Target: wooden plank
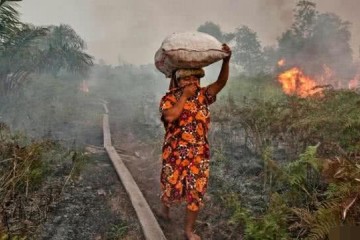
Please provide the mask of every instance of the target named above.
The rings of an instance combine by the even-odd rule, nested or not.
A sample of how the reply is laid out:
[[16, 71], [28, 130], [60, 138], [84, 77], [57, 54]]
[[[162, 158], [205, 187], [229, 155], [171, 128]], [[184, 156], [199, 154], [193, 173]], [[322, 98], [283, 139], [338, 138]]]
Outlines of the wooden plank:
[[109, 124], [109, 119], [108, 114], [104, 114], [103, 119], [103, 131], [104, 145], [105, 149], [107, 146], [112, 146], [111, 139], [110, 129]]
[[166, 240], [165, 236], [148, 204], [141, 191], [137, 185], [130, 172], [127, 168], [119, 155], [114, 148], [111, 143], [111, 137], [109, 123], [109, 118], [108, 114], [104, 114], [103, 119], [104, 146], [110, 158], [121, 181], [128, 194], [137, 215], [143, 231], [146, 240]]

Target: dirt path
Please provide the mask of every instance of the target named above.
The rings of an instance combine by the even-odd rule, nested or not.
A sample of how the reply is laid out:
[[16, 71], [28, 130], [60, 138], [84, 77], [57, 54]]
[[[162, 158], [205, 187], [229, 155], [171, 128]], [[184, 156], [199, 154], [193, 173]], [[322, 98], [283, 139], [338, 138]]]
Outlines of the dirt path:
[[[113, 139], [115, 148], [116, 147], [117, 151], [129, 169], [148, 203], [151, 209], [155, 212], [161, 209], [159, 193], [160, 193], [159, 184], [159, 176], [161, 165], [158, 157], [153, 157], [154, 150], [150, 145], [146, 145], [139, 142], [126, 141], [122, 141], [119, 139], [125, 139], [116, 136], [114, 128]], [[171, 216], [173, 221], [168, 222], [158, 219], [160, 225], [163, 230], [166, 237], [170, 240], [184, 240], [183, 231], [183, 220], [184, 214], [183, 212], [184, 206], [179, 206], [172, 209]]]
[[[134, 137], [132, 133], [128, 131], [124, 125], [113, 122], [111, 126], [113, 144], [119, 154], [130, 171], [151, 208], [155, 212], [161, 210], [160, 193], [160, 181], [161, 157], [160, 153], [161, 143], [156, 141], [149, 143], [144, 143]], [[184, 232], [183, 230], [186, 205], [182, 204], [173, 207], [170, 214], [172, 219], [170, 223], [158, 218], [159, 223], [165, 235], [168, 240], [184, 240]], [[215, 233], [218, 229], [214, 229], [209, 222], [208, 219], [213, 217], [212, 211], [217, 207], [205, 203], [205, 207], [201, 212], [199, 218], [196, 223], [195, 230], [202, 238], [207, 240], [218, 239], [224, 240], [224, 238], [218, 238]], [[208, 203], [210, 197], [206, 196]], [[221, 209], [214, 210], [220, 212]]]
[[[140, 189], [143, 193], [153, 212], [157, 211], [161, 209], [160, 194], [160, 182], [161, 156], [161, 147], [162, 139], [155, 139], [145, 142], [136, 137], [132, 130], [138, 131], [135, 127], [128, 126], [114, 117], [110, 118], [112, 138], [112, 142], [117, 151], [132, 174]], [[240, 230], [228, 227], [229, 224], [227, 218], [223, 216], [226, 214], [220, 205], [219, 205], [209, 191], [205, 197], [205, 207], [201, 210], [195, 226], [195, 231], [203, 240], [239, 240], [243, 239], [239, 234]], [[171, 213], [172, 221], [168, 222], [158, 219], [160, 225], [164, 233], [168, 240], [185, 240], [183, 231], [185, 212], [185, 204], [171, 208]]]

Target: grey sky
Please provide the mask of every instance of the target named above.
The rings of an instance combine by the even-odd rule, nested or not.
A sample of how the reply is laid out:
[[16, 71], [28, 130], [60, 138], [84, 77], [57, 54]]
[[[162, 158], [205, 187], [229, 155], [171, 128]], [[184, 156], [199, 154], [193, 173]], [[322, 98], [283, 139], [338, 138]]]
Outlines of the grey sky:
[[[276, 43], [276, 39], [292, 22], [292, 10], [295, 5], [296, 0], [150, 0], [63, 0], [59, 1], [51, 0], [24, 0], [19, 5], [23, 21], [37, 25], [58, 24], [62, 23], [71, 25], [88, 44], [88, 52], [98, 59], [102, 58], [108, 63], [117, 64], [120, 56], [122, 61], [137, 64], [152, 63], [154, 54], [165, 37], [173, 32], [195, 30], [200, 25], [209, 20], [219, 24], [224, 32], [230, 32], [242, 25], [247, 25], [257, 32], [262, 43], [267, 45]], [[322, 12], [333, 12], [339, 15], [343, 20], [347, 20], [353, 23], [352, 27], [354, 52], [357, 58], [360, 41], [360, 7], [357, 0], [317, 0], [318, 10]]]

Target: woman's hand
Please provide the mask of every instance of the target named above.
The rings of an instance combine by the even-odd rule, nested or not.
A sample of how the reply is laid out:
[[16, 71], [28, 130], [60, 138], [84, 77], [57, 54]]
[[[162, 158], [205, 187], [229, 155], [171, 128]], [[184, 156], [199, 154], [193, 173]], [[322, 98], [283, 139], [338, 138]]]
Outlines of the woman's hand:
[[228, 56], [223, 59], [222, 67], [221, 68], [217, 81], [211, 84], [207, 87], [207, 93], [212, 96], [216, 96], [223, 88], [226, 84], [228, 80], [229, 76], [229, 63], [231, 56], [232, 52], [230, 48], [226, 43], [222, 44], [222, 50], [227, 53], [228, 53]]
[[183, 95], [187, 98], [189, 98], [195, 95], [196, 91], [199, 88], [195, 85], [197, 84], [190, 84], [184, 87]]
[[168, 109], [163, 112], [165, 121], [168, 122], [172, 122], [179, 118], [186, 102], [188, 98], [189, 98], [195, 95], [198, 88], [198, 87], [196, 84], [192, 83], [185, 86], [184, 87], [183, 94], [173, 107]]
[[232, 52], [229, 46], [225, 43], [223, 43], [222, 46], [222, 50], [227, 53], [228, 53], [228, 56], [223, 59], [225, 61], [229, 61], [231, 57], [232, 53]]

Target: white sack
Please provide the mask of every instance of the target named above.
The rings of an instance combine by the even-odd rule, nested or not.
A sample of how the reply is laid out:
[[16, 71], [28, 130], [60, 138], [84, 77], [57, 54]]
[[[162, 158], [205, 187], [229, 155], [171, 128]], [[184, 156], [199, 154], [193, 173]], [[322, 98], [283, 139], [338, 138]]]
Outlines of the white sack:
[[228, 54], [222, 50], [222, 43], [212, 36], [208, 34], [200, 32], [185, 32], [181, 33], [173, 33], [164, 40], [160, 48], [155, 55], [155, 64], [158, 70], [165, 74], [166, 77], [171, 77], [171, 73], [175, 70], [181, 68], [200, 68], [205, 67], [228, 56]]

